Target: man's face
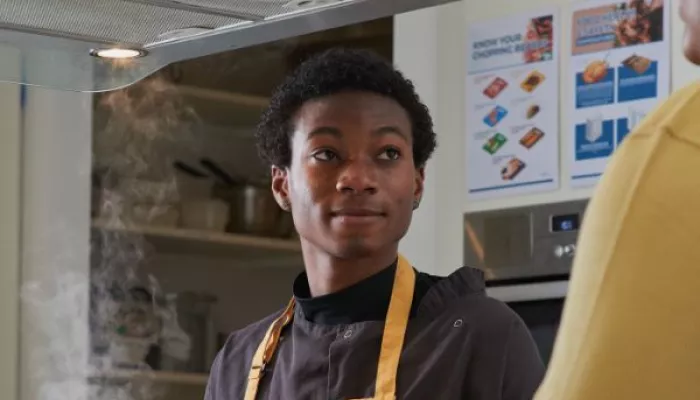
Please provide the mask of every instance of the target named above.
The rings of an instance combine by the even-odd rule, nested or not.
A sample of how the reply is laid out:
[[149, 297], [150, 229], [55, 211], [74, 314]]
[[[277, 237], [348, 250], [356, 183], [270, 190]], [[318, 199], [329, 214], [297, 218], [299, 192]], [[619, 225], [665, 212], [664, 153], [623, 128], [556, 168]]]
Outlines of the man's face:
[[700, 0], [681, 0], [680, 14], [682, 19], [686, 24], [686, 28], [684, 42], [684, 52], [687, 59], [695, 64], [700, 65]]
[[412, 152], [412, 132], [410, 120], [404, 109], [392, 99], [365, 92], [347, 92], [333, 95], [308, 102], [301, 107], [293, 120], [292, 157], [289, 169], [273, 168], [273, 190], [278, 199], [287, 198], [291, 204], [294, 222], [301, 239], [335, 257], [344, 258], [367, 257], [378, 251], [392, 249], [405, 234], [410, 224], [414, 199], [419, 199], [423, 188], [423, 170], [415, 167]]

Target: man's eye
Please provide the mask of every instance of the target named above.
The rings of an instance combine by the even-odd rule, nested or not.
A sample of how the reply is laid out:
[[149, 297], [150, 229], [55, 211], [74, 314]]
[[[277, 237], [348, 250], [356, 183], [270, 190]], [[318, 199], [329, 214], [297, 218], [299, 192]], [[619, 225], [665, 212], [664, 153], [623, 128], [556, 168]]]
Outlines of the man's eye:
[[327, 150], [322, 150], [314, 153], [313, 156], [316, 159], [320, 161], [331, 161], [337, 158], [337, 154], [335, 152], [325, 149]]
[[392, 148], [387, 148], [389, 149], [385, 149], [380, 155], [379, 158], [385, 160], [397, 160], [401, 155], [400, 151], [396, 149]]

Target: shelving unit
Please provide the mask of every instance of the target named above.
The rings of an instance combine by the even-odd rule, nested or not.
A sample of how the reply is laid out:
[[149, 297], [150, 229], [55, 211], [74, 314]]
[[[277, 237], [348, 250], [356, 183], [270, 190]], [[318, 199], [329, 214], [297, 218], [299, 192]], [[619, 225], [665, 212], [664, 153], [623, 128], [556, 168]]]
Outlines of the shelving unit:
[[208, 379], [208, 374], [189, 373], [162, 371], [140, 370], [133, 370], [121, 369], [117, 370], [107, 371], [93, 374], [89, 377], [89, 381], [96, 382], [102, 381], [119, 382], [146, 382], [162, 384], [170, 384], [194, 386], [206, 386]]
[[159, 253], [180, 254], [203, 254], [209, 256], [216, 256], [253, 261], [285, 262], [293, 263], [301, 260], [301, 250], [299, 241], [295, 239], [284, 239], [263, 237], [217, 232], [192, 230], [180, 228], [167, 228], [143, 226], [120, 226], [101, 221], [93, 221], [93, 230], [107, 232], [115, 234], [142, 235], [147, 243], [153, 246]]

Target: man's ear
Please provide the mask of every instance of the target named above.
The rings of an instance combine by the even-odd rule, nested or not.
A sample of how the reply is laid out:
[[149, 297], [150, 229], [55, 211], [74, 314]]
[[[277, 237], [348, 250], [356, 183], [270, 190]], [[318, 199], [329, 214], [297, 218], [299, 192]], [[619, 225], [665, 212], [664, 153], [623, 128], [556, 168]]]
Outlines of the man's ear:
[[291, 203], [289, 199], [288, 170], [277, 166], [271, 166], [271, 189], [276, 200], [280, 207], [286, 211], [291, 211]]
[[414, 209], [418, 208], [419, 205], [424, 193], [425, 166], [424, 167], [416, 168], [414, 182], [415, 180], [414, 187]]

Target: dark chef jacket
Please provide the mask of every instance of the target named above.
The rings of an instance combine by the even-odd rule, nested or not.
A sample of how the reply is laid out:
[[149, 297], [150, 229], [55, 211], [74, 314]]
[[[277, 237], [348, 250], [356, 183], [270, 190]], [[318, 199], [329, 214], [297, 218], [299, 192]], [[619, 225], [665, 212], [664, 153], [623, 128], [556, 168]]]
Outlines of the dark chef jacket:
[[[417, 272], [413, 304], [397, 375], [397, 398], [405, 400], [531, 400], [544, 375], [544, 367], [531, 336], [521, 319], [504, 304], [485, 295], [483, 276], [479, 270], [462, 268], [445, 278]], [[258, 399], [283, 400], [316, 400], [369, 398], [373, 396], [384, 319], [388, 308], [396, 268], [395, 264], [344, 291], [311, 299], [305, 273], [301, 274], [294, 283], [294, 292], [297, 302], [293, 323], [285, 329], [275, 356], [260, 384]], [[204, 400], [243, 400], [253, 355], [272, 322], [282, 311], [232, 334], [214, 362]]]

